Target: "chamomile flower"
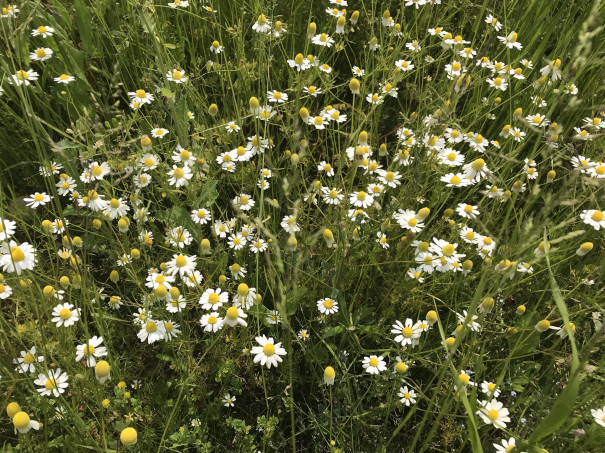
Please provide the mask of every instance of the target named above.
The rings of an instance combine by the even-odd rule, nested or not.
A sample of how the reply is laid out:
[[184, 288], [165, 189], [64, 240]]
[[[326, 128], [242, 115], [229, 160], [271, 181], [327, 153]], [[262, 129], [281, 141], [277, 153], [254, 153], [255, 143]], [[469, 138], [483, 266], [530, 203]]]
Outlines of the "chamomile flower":
[[53, 35], [54, 31], [54, 28], [50, 26], [40, 26], [32, 30], [31, 35], [35, 37], [36, 36], [40, 36], [44, 38], [48, 37]]
[[240, 194], [232, 200], [233, 206], [242, 211], [247, 211], [251, 210], [255, 206], [255, 202], [250, 195], [246, 194]]
[[591, 409], [591, 414], [593, 417], [596, 423], [604, 427], [605, 427], [605, 405], [604, 407], [596, 409]]
[[462, 217], [475, 220], [480, 213], [477, 207], [477, 206], [472, 205], [464, 203], [459, 203], [456, 209], [456, 212]]
[[490, 401], [484, 401], [480, 402], [481, 406], [476, 412], [486, 424], [491, 424], [498, 429], [502, 429], [506, 428], [506, 423], [510, 422], [509, 413], [508, 409], [504, 407], [502, 403], [497, 401], [495, 398]]
[[499, 22], [497, 18], [490, 14], [485, 19], [485, 23], [489, 24], [497, 31], [498, 31], [502, 28], [502, 24]]
[[204, 332], [217, 333], [223, 326], [223, 320], [220, 316], [218, 312], [211, 312], [211, 313], [203, 315], [201, 319], [200, 318], [200, 323], [203, 328]]
[[15, 434], [18, 432], [24, 434], [28, 432], [32, 429], [39, 430], [40, 426], [40, 422], [31, 419], [27, 413], [23, 411], [18, 411], [12, 418], [12, 422], [15, 430]]
[[36, 348], [34, 345], [31, 349], [22, 351], [20, 352], [20, 356], [12, 362], [18, 365], [16, 369], [19, 373], [31, 373], [35, 372], [36, 368], [36, 364], [44, 361], [44, 356], [36, 356]]
[[511, 436], [508, 440], [504, 439], [499, 443], [493, 443], [496, 453], [508, 453], [513, 452], [516, 450], [516, 446], [515, 439]]
[[102, 357], [107, 356], [107, 351], [105, 347], [101, 346], [103, 342], [103, 337], [93, 336], [84, 344], [76, 346], [76, 362], [81, 362], [84, 358], [86, 363], [89, 367], [94, 367], [97, 363], [96, 359]]
[[362, 365], [364, 369], [365, 369], [367, 373], [371, 374], [375, 374], [377, 375], [381, 372], [386, 370], [387, 366], [385, 362], [383, 357], [374, 355], [370, 355], [372, 356], [367, 356], [363, 358]]
[[143, 344], [144, 343], [151, 344], [157, 341], [166, 339], [166, 329], [163, 321], [159, 321], [147, 318], [145, 322], [141, 323], [141, 329], [138, 333], [137, 336]]
[[68, 382], [68, 375], [59, 368], [54, 369], [49, 369], [47, 373], [42, 373], [38, 374], [38, 378], [34, 380], [34, 384], [38, 386], [38, 392], [43, 396], [52, 396], [56, 398], [63, 394], [69, 385]]
[[395, 342], [399, 343], [403, 346], [410, 345], [414, 346], [414, 343], [417, 343], [417, 339], [421, 336], [422, 331], [419, 328], [419, 323], [414, 324], [413, 319], [407, 318], [404, 324], [397, 320], [392, 326], [391, 333], [397, 334], [394, 340]]
[[52, 312], [52, 322], [56, 324], [57, 327], [69, 327], [75, 324], [79, 320], [80, 312], [81, 308], [74, 308], [74, 305], [67, 303], [63, 303], [65, 304], [60, 304], [55, 307]]
[[511, 33], [506, 36], [498, 36], [498, 40], [510, 49], [516, 49], [520, 50], [523, 48], [522, 44], [517, 41], [518, 36], [516, 32], [512, 31]]
[[295, 233], [300, 231], [300, 226], [297, 224], [295, 216], [287, 215], [282, 218], [282, 220], [280, 224], [285, 231], [291, 234]]
[[9, 242], [3, 242], [0, 246], [0, 264], [5, 272], [16, 272], [19, 276], [23, 270], [32, 270], [37, 263], [36, 250], [29, 243], [25, 242], [19, 244], [12, 240]]
[[223, 396], [222, 402], [225, 407], [233, 407], [236, 400], [236, 397], [231, 395], [228, 393]]
[[487, 395], [492, 398], [497, 398], [500, 394], [501, 393], [500, 389], [498, 389], [496, 384], [491, 382], [485, 381], [484, 380], [481, 384], [481, 391]]
[[254, 357], [254, 363], [260, 363], [261, 366], [268, 366], [266, 368], [277, 367], [279, 362], [283, 361], [282, 356], [287, 354], [286, 350], [281, 346], [281, 342], [275, 343], [273, 338], [269, 337], [268, 339], [265, 335], [254, 338], [259, 345], [252, 348], [250, 352]]
[[157, 138], [161, 138], [163, 137], [169, 133], [168, 129], [162, 128], [155, 128], [150, 131], [152, 137]]
[[44, 192], [40, 193], [38, 192], [33, 193], [30, 197], [26, 197], [22, 200], [25, 201], [27, 206], [33, 209], [39, 206], [43, 206], [50, 202], [53, 196], [50, 196]]
[[377, 232], [377, 237], [376, 242], [384, 249], [388, 249], [390, 245], [388, 243], [387, 236], [382, 232]]
[[49, 48], [39, 47], [41, 48], [37, 48], [34, 52], [30, 53], [30, 59], [36, 61], [43, 61], [47, 60], [51, 58], [53, 54], [53, 50]]
[[315, 44], [321, 46], [330, 47], [334, 44], [335, 40], [325, 33], [321, 33], [314, 36], [311, 41]]
[[75, 81], [75, 77], [67, 74], [61, 74], [61, 75], [55, 78], [54, 79], [55, 82], [63, 84], [68, 84], [74, 81]]
[[170, 81], [178, 84], [186, 82], [188, 79], [188, 77], [186, 77], [185, 72], [177, 69], [173, 69], [172, 71], [168, 71], [166, 74], [166, 78]]
[[179, 8], [179, 7], [183, 8], [187, 8], [189, 5], [189, 4], [188, 0], [174, 0], [174, 2], [172, 2], [168, 3], [168, 6], [172, 8]]
[[183, 280], [185, 276], [192, 274], [195, 269], [196, 265], [196, 261], [197, 257], [195, 255], [191, 256], [186, 255], [182, 254], [174, 254], [172, 259], [166, 263], [166, 271], [168, 274], [175, 275], [178, 273]]
[[151, 103], [155, 98], [154, 98], [153, 94], [145, 92], [147, 91], [140, 89], [134, 92], [128, 92], [128, 95], [131, 99], [131, 101], [140, 103], [141, 104]]
[[408, 407], [411, 405], [416, 403], [416, 394], [414, 390], [413, 389], [409, 389], [407, 388], [409, 387], [405, 386], [404, 387], [400, 387], [400, 389], [398, 393], [398, 397], [400, 398], [401, 403]]
[[225, 316], [223, 320], [224, 323], [232, 327], [239, 325], [245, 327], [248, 325], [244, 318], [247, 318], [247, 314], [240, 308], [233, 306], [226, 310], [227, 311]]
[[269, 33], [271, 30], [271, 24], [264, 14], [260, 14], [257, 20], [252, 27], [253, 30], [259, 33]]
[[351, 193], [349, 197], [349, 201], [353, 206], [361, 208], [366, 208], [372, 205], [374, 199], [372, 194], [367, 193], [364, 191], [358, 191]]
[[580, 216], [581, 220], [586, 224], [592, 226], [596, 230], [600, 230], [601, 228], [605, 229], [605, 215], [602, 211], [596, 210], [583, 210]]
[[339, 309], [337, 301], [330, 298], [324, 298], [317, 301], [317, 307], [321, 314], [328, 315], [338, 313]]
[[173, 165], [173, 169], [166, 174], [171, 177], [168, 179], [168, 183], [173, 186], [177, 188], [188, 185], [193, 175], [191, 170], [189, 166], [185, 165], [182, 167], [178, 167], [177, 165]]

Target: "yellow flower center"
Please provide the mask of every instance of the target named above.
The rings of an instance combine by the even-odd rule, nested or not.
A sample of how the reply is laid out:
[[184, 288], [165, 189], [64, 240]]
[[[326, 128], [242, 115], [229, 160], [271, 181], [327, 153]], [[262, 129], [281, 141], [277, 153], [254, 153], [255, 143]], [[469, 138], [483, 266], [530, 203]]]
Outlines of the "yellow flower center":
[[404, 327], [404, 329], [402, 331], [402, 335], [407, 338], [411, 338], [413, 334], [413, 329], [410, 327]]
[[64, 308], [60, 311], [59, 316], [60, 318], [64, 320], [68, 320], [71, 317], [72, 313], [70, 309]]
[[83, 353], [86, 355], [90, 356], [91, 355], [95, 352], [95, 347], [91, 345], [85, 345], [83, 349]]
[[271, 356], [275, 354], [275, 347], [273, 344], [269, 343], [267, 343], [263, 348], [263, 353], [267, 356]]
[[230, 307], [227, 311], [226, 316], [231, 320], [236, 320], [239, 316], [239, 310], [235, 307]]
[[213, 316], [210, 316], [208, 319], [208, 324], [209, 324], [213, 325], [217, 323], [218, 321], [217, 317]]
[[150, 322], [147, 322], [145, 327], [147, 332], [150, 333], [152, 333], [156, 331], [157, 330], [157, 326], [155, 322], [151, 321], [148, 321]]
[[488, 412], [488, 416], [493, 420], [497, 420], [499, 416], [498, 410], [492, 409]]
[[363, 191], [359, 191], [357, 195], [357, 200], [361, 201], [365, 201], [366, 197], [367, 194]]
[[44, 196], [40, 194], [36, 194], [34, 195], [34, 199], [36, 202], [40, 202], [44, 200]]
[[592, 214], [591, 219], [597, 222], [599, 222], [603, 221], [604, 217], [604, 216], [603, 212], [599, 211], [596, 211]]
[[24, 357], [23, 361], [24, 361], [25, 364], [31, 364], [35, 362], [35, 358], [34, 357], [31, 353], [27, 353]]
[[173, 175], [176, 179], [180, 179], [184, 177], [184, 170], [181, 168], [176, 168], [173, 173]]
[[464, 373], [462, 373], [458, 376], [463, 385], [468, 385], [470, 381], [470, 379], [468, 375]]
[[29, 74], [28, 72], [23, 70], [19, 70], [17, 73], [17, 78], [20, 80], [26, 80], [29, 78]]
[[460, 63], [456, 62], [452, 64], [452, 70], [454, 71], [458, 71], [462, 68], [461, 67]]
[[450, 244], [448, 244], [442, 248], [442, 254], [445, 256], [450, 257], [455, 253], [455, 249], [454, 245]]
[[495, 390], [496, 386], [494, 383], [489, 383], [487, 386], [488, 390], [491, 392], [493, 392]]
[[369, 364], [372, 367], [377, 367], [379, 363], [379, 360], [376, 358], [374, 357], [370, 359]]
[[464, 212], [468, 214], [472, 213], [473, 212], [473, 208], [472, 206], [467, 204], [464, 208]]
[[180, 255], [176, 258], [175, 262], [177, 267], [181, 268], [187, 265], [187, 259], [182, 255]]
[[45, 388], [48, 390], [52, 390], [56, 388], [56, 383], [55, 379], [47, 379], [45, 384]]
[[323, 304], [326, 309], [331, 309], [333, 306], [333, 301], [330, 299], [326, 299]]

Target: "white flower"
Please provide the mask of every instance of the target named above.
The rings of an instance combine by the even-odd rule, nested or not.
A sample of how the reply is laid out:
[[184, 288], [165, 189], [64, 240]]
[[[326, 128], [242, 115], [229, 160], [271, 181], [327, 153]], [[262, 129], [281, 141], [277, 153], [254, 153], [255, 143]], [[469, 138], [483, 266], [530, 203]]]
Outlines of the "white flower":
[[275, 343], [273, 338], [268, 338], [264, 335], [255, 338], [257, 342], [260, 346], [256, 346], [251, 349], [251, 354], [254, 355], [254, 363], [259, 363], [263, 366], [266, 365], [269, 370], [272, 366], [277, 367], [278, 363], [282, 361], [281, 355], [282, 356], [287, 354], [286, 350], [281, 346], [281, 343]]
[[137, 336], [143, 344], [145, 342], [151, 344], [159, 340], [162, 340], [166, 338], [166, 331], [164, 323], [161, 321], [156, 321], [148, 317], [145, 322], [141, 323], [141, 329], [137, 335]]
[[330, 47], [334, 44], [335, 40], [325, 33], [315, 35], [312, 39], [312, 42], [317, 45], [323, 46]]
[[383, 249], [388, 249], [389, 247], [389, 245], [387, 241], [387, 236], [382, 232], [377, 232], [377, 237], [376, 242], [380, 244]]
[[79, 320], [80, 309], [74, 309], [74, 305], [67, 303], [63, 304], [60, 304], [55, 307], [52, 312], [52, 322], [56, 324], [57, 327], [69, 327], [75, 324], [75, 322]]
[[508, 409], [503, 407], [503, 404], [495, 399], [492, 399], [490, 402], [486, 401], [481, 402], [482, 407], [476, 412], [483, 420], [487, 424], [493, 424], [496, 428], [501, 429], [506, 428], [506, 423], [510, 422], [509, 413]]
[[605, 405], [604, 407], [597, 409], [591, 409], [591, 413], [594, 418], [596, 423], [600, 425], [605, 427]]
[[230, 121], [225, 127], [228, 133], [239, 132], [240, 130], [240, 126], [235, 123], [234, 121]]
[[403, 346], [408, 345], [408, 344], [413, 346], [421, 335], [422, 332], [419, 327], [420, 327], [419, 323], [414, 324], [412, 319], [407, 318], [404, 325], [400, 321], [396, 320], [395, 324], [392, 325], [391, 333], [397, 334], [394, 340], [395, 342], [399, 343]]
[[26, 197], [23, 199], [28, 207], [35, 208], [39, 206], [43, 206], [50, 202], [53, 197], [48, 195], [44, 192], [40, 193], [38, 192], [33, 193], [30, 197]]
[[359, 192], [354, 192], [350, 194], [349, 199], [350, 203], [355, 207], [366, 208], [372, 205], [373, 201], [373, 195], [367, 193], [363, 191], [357, 191]]
[[57, 399], [64, 392], [68, 386], [68, 375], [59, 368], [48, 370], [48, 374], [40, 373], [34, 383], [35, 385], [39, 386], [38, 391], [42, 396], [53, 396]]
[[189, 185], [189, 180], [193, 177], [191, 170], [187, 164], [182, 167], [178, 167], [175, 165], [173, 165], [173, 169], [167, 173], [170, 177], [168, 181], [169, 185], [173, 185], [178, 188], [179, 187]]
[[163, 128], [155, 128], [151, 130], [151, 135], [156, 138], [161, 138], [168, 134], [169, 132], [167, 129]]
[[16, 369], [19, 373], [31, 373], [35, 372], [36, 364], [38, 362], [44, 362], [44, 356], [36, 356], [36, 347], [34, 346], [29, 350], [25, 350], [20, 352], [20, 356], [12, 362], [18, 365]]
[[39, 74], [33, 70], [30, 69], [26, 71], [24, 70], [19, 70], [16, 74], [12, 75], [9, 81], [10, 83], [18, 86], [23, 85], [27, 86], [33, 81], [38, 80]]
[[191, 218], [195, 223], [203, 225], [209, 223], [207, 222], [211, 220], [211, 215], [209, 210], [203, 209], [196, 209], [191, 212]]
[[255, 204], [255, 202], [250, 195], [245, 194], [241, 194], [234, 198], [232, 202], [235, 207], [243, 211], [249, 211]]
[[482, 392], [489, 396], [493, 398], [497, 398], [500, 394], [501, 393], [500, 389], [498, 389], [496, 384], [491, 382], [485, 381], [484, 380], [481, 384], [481, 388]]
[[515, 440], [512, 436], [508, 440], [504, 439], [502, 439], [501, 443], [494, 443], [493, 445], [496, 451], [496, 453], [506, 453], [513, 452], [517, 449], [515, 449], [516, 445]]
[[52, 57], [53, 53], [52, 49], [48, 48], [40, 47], [42, 48], [37, 48], [34, 52], [30, 53], [30, 59], [34, 60], [35, 61], [44, 61], [49, 59]]
[[339, 309], [338, 306], [338, 302], [330, 298], [325, 298], [317, 301], [317, 307], [319, 311], [323, 314], [327, 315], [337, 313]]
[[24, 434], [28, 432], [32, 429], [39, 430], [40, 426], [40, 422], [31, 419], [27, 413], [23, 411], [19, 411], [14, 415], [12, 420], [15, 430], [15, 434], [18, 432]]
[[387, 367], [383, 357], [376, 356], [374, 355], [364, 357], [362, 364], [363, 368], [365, 369], [367, 373], [374, 374], [380, 374], [378, 373], [387, 369]]
[[128, 92], [128, 95], [131, 99], [131, 101], [140, 103], [141, 104], [150, 103], [154, 100], [154, 96], [150, 93], [148, 93], [141, 89], [138, 90], [134, 92]]
[[174, 254], [172, 259], [166, 263], [167, 267], [166, 272], [173, 275], [179, 274], [182, 279], [185, 275], [191, 275], [195, 269], [196, 265], [196, 261], [197, 257], [195, 255], [191, 256], [180, 254]]
[[462, 217], [475, 220], [480, 213], [477, 207], [477, 206], [472, 205], [464, 203], [459, 203], [456, 209], [457, 213]]
[[105, 347], [101, 346], [103, 339], [102, 337], [93, 336], [86, 344], [76, 346], [76, 362], [80, 362], [81, 360], [85, 358], [88, 366], [93, 368], [96, 364], [96, 358], [103, 357], [107, 355], [107, 351]]
[[408, 407], [412, 404], [416, 404], [416, 398], [415, 400], [416, 395], [415, 391], [413, 389], [409, 389], [407, 388], [409, 387], [405, 386], [400, 388], [398, 395], [400, 398], [401, 403]]
[[67, 74], [62, 74], [58, 77], [54, 78], [54, 81], [58, 83], [67, 84], [71, 82], [75, 81], [75, 77]]
[[583, 210], [580, 217], [584, 223], [590, 225], [596, 230], [600, 230], [601, 228], [605, 229], [605, 216], [603, 212], [598, 210]]
[[284, 216], [280, 224], [285, 231], [291, 234], [295, 233], [300, 231], [300, 228], [296, 222], [296, 218], [293, 216], [285, 215], [287, 216]]
[[16, 222], [6, 219], [4, 219], [0, 217], [0, 241], [4, 241], [6, 240], [14, 234], [16, 226]]
[[522, 47], [521, 43], [517, 42], [517, 33], [513, 31], [507, 36], [498, 36], [498, 40], [503, 43], [507, 47], [511, 49], [515, 48], [519, 50], [521, 50], [523, 46]]
[[220, 316], [218, 312], [210, 312], [212, 313], [203, 315], [200, 321], [201, 326], [203, 327], [205, 332], [210, 332], [215, 333], [223, 327], [223, 320]]
[[227, 407], [233, 407], [234, 405], [234, 401], [236, 401], [236, 397], [235, 396], [231, 396], [228, 392], [227, 394], [225, 394], [222, 401], [224, 406]]
[[243, 319], [247, 317], [241, 308], [236, 307], [232, 306], [227, 310], [226, 315], [223, 322], [232, 327], [234, 327], [238, 324], [242, 325], [243, 327], [247, 327], [247, 322]]
[[41, 36], [44, 38], [49, 37], [47, 36], [52, 36], [54, 32], [54, 28], [50, 26], [40, 26], [37, 28], [32, 30], [31, 35], [34, 36]]

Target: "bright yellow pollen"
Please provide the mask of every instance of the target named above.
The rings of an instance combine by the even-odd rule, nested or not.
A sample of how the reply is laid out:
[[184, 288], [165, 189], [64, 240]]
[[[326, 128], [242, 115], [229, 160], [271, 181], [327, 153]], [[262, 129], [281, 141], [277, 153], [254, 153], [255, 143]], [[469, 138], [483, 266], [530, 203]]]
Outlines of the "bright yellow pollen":
[[269, 343], [267, 343], [263, 348], [263, 353], [267, 356], [271, 356], [275, 354], [275, 347], [273, 344]]
[[136, 97], [143, 99], [147, 97], [147, 95], [145, 91], [141, 89], [140, 89], [135, 92]]
[[210, 324], [213, 325], [217, 323], [218, 321], [218, 319], [214, 316], [210, 316], [207, 321], [209, 325]]
[[56, 388], [56, 383], [55, 379], [47, 379], [45, 384], [45, 388], [48, 390], [52, 390]]
[[455, 253], [455, 249], [454, 245], [450, 244], [448, 244], [442, 248], [442, 252], [444, 256], [450, 257]]
[[85, 345], [83, 349], [83, 353], [86, 355], [92, 355], [95, 351], [95, 347], [91, 345]]
[[226, 317], [232, 320], [236, 320], [239, 316], [239, 312], [238, 308], [234, 307], [231, 307], [227, 310]]
[[64, 308], [60, 311], [59, 316], [62, 320], [68, 320], [71, 316], [72, 313], [70, 309]]
[[155, 322], [151, 321], [148, 321], [145, 327], [147, 332], [150, 333], [152, 333], [156, 331], [157, 330], [157, 326]]
[[187, 265], [187, 260], [183, 255], [179, 255], [176, 259], [175, 262], [176, 266], [180, 268], [181, 268]]
[[326, 309], [331, 309], [333, 306], [333, 301], [330, 299], [326, 299], [323, 304]]
[[370, 359], [369, 364], [372, 367], [377, 367], [379, 363], [379, 360], [376, 358], [374, 357]]
[[599, 222], [603, 221], [604, 217], [604, 216], [603, 212], [599, 211], [596, 211], [592, 214], [591, 219], [597, 222]]
[[44, 200], [44, 196], [40, 194], [36, 194], [34, 195], [34, 199], [36, 202], [40, 202]]
[[357, 195], [357, 200], [362, 201], [364, 201], [366, 199], [366, 195], [368, 195], [363, 191], [359, 191]]
[[404, 329], [402, 331], [402, 335], [406, 338], [411, 338], [413, 334], [413, 329], [410, 327], [404, 327]]
[[488, 416], [493, 420], [497, 420], [499, 416], [498, 410], [492, 409], [488, 412]]
[[181, 168], [176, 168], [173, 173], [173, 175], [176, 179], [180, 179], [184, 177], [184, 170]]
[[473, 211], [473, 206], [469, 205], [466, 205], [464, 208], [464, 212], [468, 214], [472, 213]]
[[35, 362], [35, 358], [34, 357], [31, 353], [28, 353], [24, 356], [23, 361], [26, 364], [31, 364]]
[[464, 373], [462, 373], [458, 376], [463, 385], [468, 385], [470, 381], [470, 379], [468, 375]]

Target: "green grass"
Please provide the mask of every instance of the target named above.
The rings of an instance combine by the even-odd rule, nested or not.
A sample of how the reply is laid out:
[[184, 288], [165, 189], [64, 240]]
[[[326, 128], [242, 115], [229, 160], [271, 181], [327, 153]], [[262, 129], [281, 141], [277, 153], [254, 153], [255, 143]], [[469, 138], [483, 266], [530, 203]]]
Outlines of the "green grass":
[[[442, 1], [443, 5], [403, 6], [403, 2], [348, 0], [345, 34], [334, 34], [337, 19], [326, 14], [327, 2], [214, 1], [209, 13], [201, 0], [179, 9], [148, 1], [23, 1], [15, 17], [0, 19], [0, 69], [3, 74], [0, 111], [0, 219], [17, 222], [13, 240], [34, 245], [38, 264], [20, 274], [1, 268], [0, 282], [13, 293], [0, 301], [0, 443], [4, 451], [163, 451], [436, 452], [495, 451], [494, 443], [514, 437], [519, 451], [593, 452], [605, 450], [604, 428], [596, 423], [590, 411], [605, 406], [603, 336], [603, 233], [580, 220], [582, 211], [605, 209], [603, 179], [578, 171], [571, 162], [576, 155], [602, 162], [605, 139], [597, 129], [589, 141], [575, 137], [585, 118], [605, 117], [603, 2], [599, 1]], [[180, 251], [164, 239], [168, 228], [185, 227], [193, 239], [181, 252], [196, 259], [204, 281], [191, 287], [178, 277], [174, 282], [187, 306], [173, 314], [145, 284], [149, 270], [162, 268]], [[489, 178], [463, 188], [446, 188], [441, 176], [462, 170], [442, 165], [423, 139], [443, 135], [448, 127], [500, 142], [480, 154], [464, 142], [452, 145], [468, 164], [481, 157], [492, 172]], [[243, 281], [263, 297], [246, 311], [248, 327], [224, 327], [215, 334], [202, 331], [199, 299], [207, 288], [219, 288], [231, 297], [219, 311], [222, 317]], [[346, 153], [356, 147], [365, 131], [375, 159], [383, 168], [401, 173], [401, 184], [376, 197], [365, 221], [351, 221], [349, 195], [378, 181]], [[424, 282], [406, 276], [415, 263], [415, 240], [431, 242], [434, 237], [451, 243], [473, 263], [469, 272], [423, 272]], [[121, 197], [130, 207], [128, 231], [120, 231], [118, 223], [58, 193], [59, 172], [74, 178], [80, 199], [93, 189], [108, 200]], [[235, 219], [237, 233], [249, 224], [268, 245], [266, 253], [232, 250], [211, 224]], [[76, 347], [95, 335], [103, 337], [112, 379], [100, 385], [92, 369], [75, 360]], [[132, 315], [148, 308], [153, 318], [180, 324], [181, 333], [175, 340], [141, 343]], [[485, 423], [479, 415], [483, 380], [497, 384], [511, 420], [503, 431]], [[493, 73], [476, 62], [482, 55], [516, 69], [524, 58], [534, 63], [521, 81], [510, 77], [506, 91], [494, 90], [486, 81]], [[439, 314], [436, 323], [420, 336], [418, 347], [401, 348], [390, 331], [396, 320], [425, 320], [432, 309]], [[233, 173], [221, 170], [216, 157], [246, 144], [252, 135], [271, 139], [272, 147], [237, 165]], [[244, 350], [253, 348], [259, 335], [275, 338], [288, 352], [276, 369], [259, 366]], [[177, 188], [168, 182], [177, 143], [196, 156], [190, 184]], [[58, 367], [70, 377], [68, 390], [56, 398], [39, 395], [34, 378]], [[438, 26], [465, 39], [478, 54], [467, 62], [426, 31]], [[305, 106], [313, 117], [330, 104], [348, 119], [319, 130], [301, 121], [300, 109]], [[254, 96], [265, 106], [269, 89], [288, 94], [288, 102], [271, 105], [277, 114], [265, 123], [250, 112], [249, 99]], [[17, 435], [4, 408], [15, 401], [42, 427]], [[392, 216], [400, 209], [417, 211], [430, 208], [422, 230], [415, 234], [401, 228]], [[497, 242], [491, 256], [482, 256], [459, 236], [464, 225]], [[134, 182], [140, 159], [149, 152], [162, 158], [149, 186], [138, 188]], [[67, 301], [82, 311], [79, 321], [69, 328], [54, 326], [52, 308]], [[301, 52], [331, 66], [331, 74], [312, 68], [298, 73], [286, 63]], [[17, 372], [13, 361], [33, 346], [44, 359], [33, 374]], [[394, 158], [407, 148], [396, 138], [400, 127], [415, 132], [411, 165], [401, 165]], [[112, 171], [100, 181], [84, 182], [79, 178], [92, 161], [107, 163]], [[261, 13], [272, 23], [280, 20], [287, 32], [278, 37], [251, 29]], [[397, 86], [399, 95], [374, 106], [364, 99], [387, 82]], [[306, 37], [310, 21], [337, 41], [330, 47], [319, 47]], [[363, 358], [372, 355], [384, 357], [388, 370], [372, 376], [361, 367]], [[560, 58], [562, 78], [545, 84], [539, 69]], [[151, 104], [132, 110], [128, 93], [142, 89], [156, 97]], [[19, 69], [35, 69], [40, 78], [27, 87], [10, 83]], [[317, 186], [341, 189], [344, 200], [335, 207], [324, 202]], [[52, 195], [52, 202], [32, 210], [23, 199], [38, 191]], [[317, 300], [336, 299], [340, 311], [320, 319]], [[542, 319], [576, 334], [562, 338], [553, 330], [539, 333], [534, 326]], [[145, 150], [140, 139], [157, 126], [170, 131]], [[250, 194], [256, 205], [249, 211], [238, 211], [231, 202], [239, 194]], [[138, 443], [129, 447], [120, 443], [120, 432], [129, 425], [138, 431]], [[529, 125], [524, 117], [538, 112], [558, 125], [542, 128]], [[516, 31], [524, 49], [507, 49], [497, 38]], [[466, 78], [448, 80], [445, 66], [463, 61]], [[353, 65], [364, 70], [359, 96], [349, 89]], [[454, 210], [462, 202], [479, 207], [477, 219], [465, 219]], [[461, 370], [470, 370], [477, 385], [457, 393]], [[458, 327], [463, 309], [482, 326], [479, 331]], [[527, 133], [521, 143], [500, 135], [506, 124]], [[211, 213], [212, 222], [196, 225], [189, 213], [202, 207]], [[404, 385], [416, 392], [416, 404], [404, 406], [397, 394]], [[280, 225], [285, 215], [294, 215], [301, 230], [291, 235]], [[52, 49], [51, 59], [31, 62], [29, 54], [40, 46]], [[380, 22], [387, 7], [394, 22], [401, 24], [401, 37]], [[54, 161], [63, 167], [58, 173], [45, 178], [37, 169]], [[43, 222], [60, 220], [68, 226], [60, 235], [48, 231]], [[189, 80], [179, 85], [167, 79], [174, 68], [184, 71]], [[54, 36], [43, 38], [30, 35], [40, 25], [54, 27]], [[267, 191], [258, 186], [263, 167], [273, 171]], [[323, 373], [328, 365], [336, 371], [334, 386], [324, 386]], [[317, 171], [319, 162], [328, 161], [336, 171], [333, 178]], [[235, 262], [247, 269], [244, 278], [234, 280], [231, 267]], [[528, 179], [525, 158], [536, 162], [537, 179]], [[116, 261], [136, 249], [141, 256], [120, 267]], [[413, 71], [395, 71], [396, 60], [411, 60]], [[498, 33], [484, 19], [490, 13], [503, 24]], [[76, 79], [65, 86], [52, 80], [65, 72]], [[486, 192], [491, 185], [507, 192], [502, 201]], [[395, 373], [396, 356], [409, 363], [405, 373]], [[316, 98], [302, 91], [311, 84], [323, 89]], [[575, 252], [586, 241], [595, 246], [582, 257]], [[234, 120], [242, 129], [230, 135], [224, 126]], [[222, 406], [225, 393], [236, 397], [233, 408]], [[115, 311], [107, 305], [112, 295], [124, 304]], [[376, 233], [385, 233], [390, 248], [381, 248]], [[520, 263], [532, 265], [533, 274], [515, 271]], [[209, 50], [215, 39], [225, 48], [219, 55]], [[481, 314], [486, 298], [494, 299], [493, 310]], [[273, 309], [282, 320], [274, 325], [266, 321]], [[405, 47], [416, 39], [422, 47], [416, 54]], [[326, 244], [324, 229], [332, 231], [335, 247]], [[60, 258], [61, 249], [72, 250], [74, 259]], [[139, 238], [146, 231], [154, 236], [150, 245]], [[64, 291], [59, 302], [46, 287]], [[134, 216], [142, 207], [148, 212], [146, 221]], [[542, 98], [548, 105], [537, 108], [532, 96]], [[534, 253], [541, 243], [549, 243], [545, 254]], [[380, 48], [373, 52], [367, 44], [375, 37]], [[360, 21], [353, 26], [349, 19], [357, 9]], [[205, 254], [201, 240], [208, 239], [212, 248]], [[578, 95], [565, 92], [575, 84]], [[310, 340], [298, 338], [304, 328]]]

